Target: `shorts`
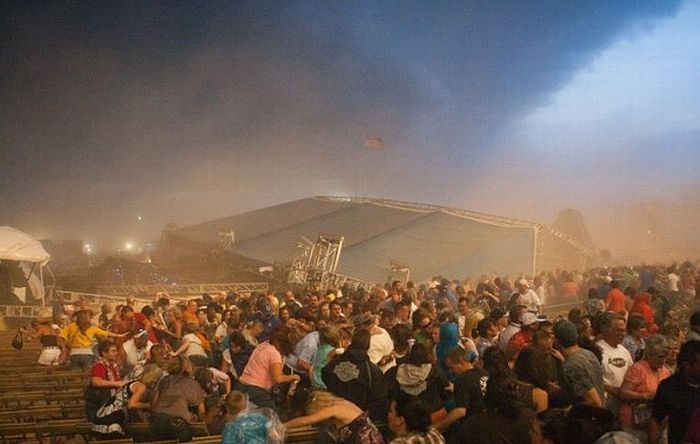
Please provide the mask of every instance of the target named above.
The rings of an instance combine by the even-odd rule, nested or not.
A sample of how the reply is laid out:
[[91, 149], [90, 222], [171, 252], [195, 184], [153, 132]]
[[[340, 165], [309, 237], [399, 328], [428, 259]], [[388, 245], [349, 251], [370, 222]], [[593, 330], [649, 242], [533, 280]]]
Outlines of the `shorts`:
[[43, 347], [37, 362], [41, 365], [48, 366], [53, 366], [59, 364], [59, 358], [62, 350], [58, 347]]

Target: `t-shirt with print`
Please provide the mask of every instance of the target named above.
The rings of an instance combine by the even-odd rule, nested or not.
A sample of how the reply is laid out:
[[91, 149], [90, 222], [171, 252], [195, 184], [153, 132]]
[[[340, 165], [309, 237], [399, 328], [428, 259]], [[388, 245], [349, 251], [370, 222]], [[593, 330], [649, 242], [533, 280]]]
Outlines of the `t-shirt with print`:
[[602, 349], [603, 360], [602, 361], [602, 372], [604, 384], [616, 388], [621, 386], [627, 371], [634, 363], [628, 350], [620, 344], [614, 348], [605, 341], [601, 340], [595, 344]]
[[144, 348], [140, 349], [136, 346], [133, 338], [124, 343], [123, 346], [126, 356], [126, 363], [130, 366], [141, 366], [145, 365], [146, 360], [146, 356], [154, 344], [149, 340]]
[[475, 414], [480, 413], [484, 410], [484, 399], [488, 377], [488, 373], [480, 368], [474, 368], [462, 374], [457, 377], [454, 384], [455, 407], [460, 408], [466, 408], [466, 414], [465, 418]]
[[[632, 366], [634, 362], [629, 352], [623, 345], [619, 344], [614, 348], [605, 341], [601, 340], [596, 343], [602, 349], [602, 372], [604, 384], [613, 387], [618, 388], [622, 385], [627, 370]], [[611, 411], [617, 416], [619, 414], [621, 406], [621, 401], [613, 395], [606, 394], [605, 407]]]
[[[91, 369], [91, 377], [97, 377], [106, 381], [120, 381], [121, 379], [118, 368], [118, 365], [114, 362], [109, 362], [102, 359], [100, 359], [94, 363]], [[112, 396], [116, 392], [116, 388], [99, 388], [99, 391], [103, 393], [108, 391]]]
[[117, 381], [121, 380], [119, 373], [117, 364], [113, 362], [109, 362], [99, 359], [93, 366], [91, 370], [91, 377], [97, 377], [103, 380], [110, 381]]

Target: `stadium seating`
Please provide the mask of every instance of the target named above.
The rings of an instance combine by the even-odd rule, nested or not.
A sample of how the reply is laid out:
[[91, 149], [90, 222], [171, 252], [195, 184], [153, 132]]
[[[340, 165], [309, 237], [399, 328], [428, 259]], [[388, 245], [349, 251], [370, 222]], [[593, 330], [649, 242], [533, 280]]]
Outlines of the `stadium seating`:
[[[67, 437], [80, 436], [85, 443], [92, 442], [89, 435], [90, 425], [85, 419], [83, 391], [89, 380], [89, 372], [72, 370], [67, 367], [44, 367], [36, 363], [40, 350], [39, 344], [34, 341], [26, 341], [22, 350], [16, 350], [10, 345], [16, 331], [0, 331], [0, 360], [3, 364], [0, 368], [0, 444], [58, 442]], [[105, 441], [98, 441], [102, 444], [131, 444], [135, 442], [145, 442], [151, 444], [173, 444], [178, 441], [149, 441], [150, 433], [148, 423], [131, 423], [126, 427], [130, 438]], [[318, 428], [306, 426], [287, 430], [287, 443], [308, 444], [317, 442]], [[217, 444], [221, 442], [221, 435], [210, 435], [204, 423], [194, 423], [193, 427], [195, 436], [192, 442], [199, 444]]]

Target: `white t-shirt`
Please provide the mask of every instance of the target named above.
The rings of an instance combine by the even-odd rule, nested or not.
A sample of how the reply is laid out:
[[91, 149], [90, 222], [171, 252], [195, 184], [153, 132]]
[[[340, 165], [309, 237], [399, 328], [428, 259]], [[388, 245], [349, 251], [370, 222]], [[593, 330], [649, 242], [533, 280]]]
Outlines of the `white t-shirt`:
[[535, 291], [529, 288], [523, 295], [523, 304], [527, 306], [527, 310], [531, 312], [538, 312], [539, 310], [538, 306], [543, 304]]
[[601, 340], [596, 343], [601, 349], [603, 358], [602, 361], [602, 369], [604, 384], [614, 387], [620, 387], [627, 371], [633, 364], [633, 360], [628, 350], [620, 344], [615, 348], [611, 347], [606, 341]]
[[133, 337], [127, 341], [123, 344], [123, 348], [126, 354], [126, 363], [130, 366], [143, 366], [146, 361], [146, 356], [149, 351], [154, 344], [150, 341], [148, 341], [146, 346], [142, 349], [138, 349], [135, 344]]
[[231, 356], [230, 349], [228, 348], [223, 351], [222, 356], [223, 361], [225, 361], [229, 366], [229, 372], [234, 375], [235, 378], [238, 379], [240, 375], [238, 375], [237, 371], [233, 363]]
[[540, 286], [535, 290], [540, 300], [542, 306], [546, 304], [546, 288], [544, 284]]
[[679, 285], [680, 278], [677, 274], [673, 273], [668, 274], [669, 287], [669, 291], [674, 292], [678, 292], [679, 290], [678, 283]]
[[[371, 335], [370, 343], [370, 347], [368, 351], [368, 355], [372, 363], [377, 364], [385, 356], [390, 355], [394, 348], [393, 342], [388, 332], [384, 329], [380, 327], [376, 327], [381, 333]], [[384, 373], [397, 364], [394, 358], [390, 362], [383, 366], [378, 367]]]
[[226, 323], [222, 322], [221, 322], [216, 329], [214, 335], [215, 338], [224, 338], [227, 334], [227, 330], [228, 328]]
[[189, 357], [194, 355], [199, 356], [208, 356], [204, 348], [200, 339], [196, 334], [192, 333], [188, 333], [183, 336], [183, 340], [189, 340], [189, 345], [184, 352], [185, 356]]
[[219, 386], [224, 384], [225, 382], [230, 380], [229, 376], [225, 373], [213, 367], [209, 367], [208, 370], [213, 374], [212, 383], [212, 390], [215, 391], [219, 389]]

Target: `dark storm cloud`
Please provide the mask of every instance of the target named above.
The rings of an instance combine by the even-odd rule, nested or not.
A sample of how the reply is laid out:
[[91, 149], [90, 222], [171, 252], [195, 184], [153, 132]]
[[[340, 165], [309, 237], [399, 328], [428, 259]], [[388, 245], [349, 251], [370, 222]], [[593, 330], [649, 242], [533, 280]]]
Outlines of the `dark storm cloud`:
[[[455, 192], [444, 187], [445, 174], [454, 174], [498, 154], [498, 138], [512, 120], [543, 101], [595, 55], [633, 25], [649, 24], [676, 11], [677, 2], [310, 2], [255, 2], [110, 3], [44, 4], [21, 2], [3, 6], [0, 72], [0, 152], [2, 167], [0, 196], [6, 204], [0, 221], [59, 236], [126, 235], [137, 228], [150, 235], [167, 221], [190, 222], [317, 193], [353, 192], [353, 177], [359, 177], [361, 193], [421, 201], [450, 201]], [[387, 140], [387, 151], [360, 160], [357, 153], [364, 133], [375, 133]], [[147, 228], [132, 227], [135, 215], [146, 214]]]

